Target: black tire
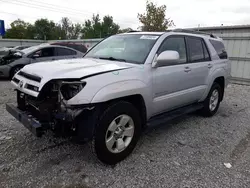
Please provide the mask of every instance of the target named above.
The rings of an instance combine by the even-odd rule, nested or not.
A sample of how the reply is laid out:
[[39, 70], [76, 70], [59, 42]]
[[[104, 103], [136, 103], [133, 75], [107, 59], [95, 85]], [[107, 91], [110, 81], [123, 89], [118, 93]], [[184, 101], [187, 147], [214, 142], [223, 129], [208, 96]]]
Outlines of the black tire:
[[[125, 159], [132, 152], [135, 147], [140, 136], [141, 130], [141, 121], [140, 116], [138, 111], [134, 106], [134, 105], [128, 102], [124, 101], [121, 101], [116, 103], [112, 104], [108, 107], [106, 109], [102, 114], [97, 125], [96, 129], [92, 143], [92, 150], [99, 160], [104, 163], [109, 165], [113, 165]], [[122, 151], [118, 153], [113, 153], [107, 148], [105, 140], [107, 131], [110, 124], [113, 120], [120, 116], [121, 115], [125, 115], [129, 116], [133, 120], [134, 126], [134, 133], [131, 140], [130, 144]]]
[[12, 79], [17, 72], [24, 67], [22, 66], [16, 66], [12, 68], [10, 72], [10, 79]]
[[[218, 83], [214, 82], [210, 90], [208, 95], [203, 104], [204, 104], [204, 106], [201, 110], [201, 115], [203, 115], [205, 117], [209, 117], [213, 116], [217, 112], [220, 105], [220, 104], [222, 97], [222, 90], [221, 86]], [[216, 89], [218, 92], [218, 102], [216, 106], [212, 111], [209, 106], [210, 105], [210, 101], [212, 94]]]

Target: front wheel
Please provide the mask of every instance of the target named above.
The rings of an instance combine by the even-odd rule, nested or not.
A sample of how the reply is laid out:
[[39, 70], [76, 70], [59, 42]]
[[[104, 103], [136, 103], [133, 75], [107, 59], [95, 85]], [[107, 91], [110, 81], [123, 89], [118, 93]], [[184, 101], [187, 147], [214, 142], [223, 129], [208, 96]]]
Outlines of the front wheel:
[[99, 160], [107, 164], [112, 165], [117, 163], [121, 161], [127, 157], [131, 153], [135, 147], [141, 132], [141, 121], [140, 116], [138, 111], [130, 102], [120, 101], [110, 106], [105, 110], [100, 118], [99, 122], [97, 126], [92, 144], [92, 148]]
[[21, 69], [22, 69], [22, 66], [16, 66], [15, 68], [14, 66], [10, 72], [10, 79], [12, 79], [17, 72]]
[[202, 115], [206, 117], [210, 117], [214, 115], [218, 110], [221, 100], [220, 100], [222, 97], [222, 90], [221, 86], [217, 83], [214, 83], [212, 86], [208, 95], [204, 102], [204, 106], [202, 110], [201, 111]]

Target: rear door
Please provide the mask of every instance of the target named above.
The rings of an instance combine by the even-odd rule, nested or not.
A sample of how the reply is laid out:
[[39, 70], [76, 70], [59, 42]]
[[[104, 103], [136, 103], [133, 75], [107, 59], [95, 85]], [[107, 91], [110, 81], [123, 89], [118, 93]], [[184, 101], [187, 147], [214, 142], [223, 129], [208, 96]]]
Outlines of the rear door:
[[56, 48], [55, 52], [57, 60], [58, 59], [63, 59], [76, 58], [77, 56], [77, 52], [74, 50], [68, 49], [70, 48], [56, 47], [55, 50]]
[[187, 65], [190, 69], [190, 71], [188, 75], [189, 85], [190, 88], [196, 88], [197, 92], [195, 93], [196, 97], [194, 97], [198, 100], [200, 100], [201, 99], [205, 91], [208, 86], [207, 84], [207, 80], [209, 73], [210, 69], [212, 68], [212, 64], [210, 54], [209, 54], [207, 46], [205, 42], [202, 38], [196, 37], [187, 36], [186, 38], [188, 49], [188, 54], [189, 62]]

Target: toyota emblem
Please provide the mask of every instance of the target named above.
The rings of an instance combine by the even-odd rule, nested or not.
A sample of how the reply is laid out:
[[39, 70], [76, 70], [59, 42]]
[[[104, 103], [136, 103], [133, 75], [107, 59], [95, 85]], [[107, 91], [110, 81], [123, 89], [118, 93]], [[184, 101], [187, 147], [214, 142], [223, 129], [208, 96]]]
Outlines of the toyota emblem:
[[19, 87], [22, 88], [23, 86], [23, 81], [20, 81], [19, 83]]

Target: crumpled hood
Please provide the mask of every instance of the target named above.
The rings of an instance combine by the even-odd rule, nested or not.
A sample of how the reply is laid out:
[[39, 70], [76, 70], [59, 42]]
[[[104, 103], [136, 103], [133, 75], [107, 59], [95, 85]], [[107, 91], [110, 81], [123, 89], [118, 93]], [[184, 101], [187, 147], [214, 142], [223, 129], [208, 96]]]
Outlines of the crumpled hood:
[[15, 51], [6, 51], [4, 55], [0, 56], [0, 65], [5, 65], [9, 64], [18, 59], [22, 58], [22, 55], [20, 54], [16, 54]]
[[133, 65], [128, 63], [119, 62], [106, 60], [102, 60], [90, 58], [81, 58], [79, 59], [70, 59], [53, 61], [49, 62], [35, 63], [34, 64], [26, 65], [21, 71], [28, 74], [35, 76], [37, 76], [41, 78], [40, 87], [49, 81], [55, 79], [78, 79], [86, 77], [111, 71], [126, 69], [132, 67], [133, 67]]

